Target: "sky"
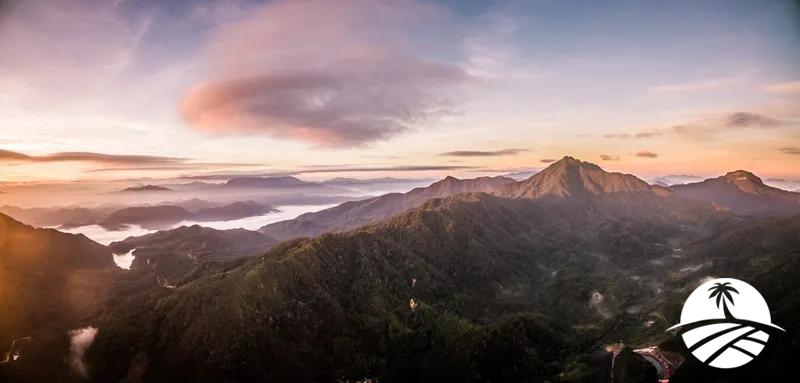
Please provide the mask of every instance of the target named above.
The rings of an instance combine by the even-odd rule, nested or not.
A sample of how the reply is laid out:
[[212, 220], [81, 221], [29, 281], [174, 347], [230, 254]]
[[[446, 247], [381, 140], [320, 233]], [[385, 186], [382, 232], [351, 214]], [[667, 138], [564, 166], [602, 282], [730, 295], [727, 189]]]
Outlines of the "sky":
[[567, 154], [599, 165], [605, 169], [649, 176], [680, 174], [712, 176], [743, 168], [766, 178], [800, 179], [800, 5], [795, 1], [468, 1], [374, 0], [178, 1], [4, 0], [0, 8], [0, 182], [87, 181], [184, 178], [217, 174], [298, 174], [307, 178], [395, 176], [428, 177], [450, 175], [466, 177], [541, 168]]

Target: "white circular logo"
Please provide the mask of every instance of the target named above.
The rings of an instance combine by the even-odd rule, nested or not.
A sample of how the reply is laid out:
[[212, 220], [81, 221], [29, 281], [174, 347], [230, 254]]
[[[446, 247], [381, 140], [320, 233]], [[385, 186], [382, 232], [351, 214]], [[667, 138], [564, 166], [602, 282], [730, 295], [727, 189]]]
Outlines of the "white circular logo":
[[765, 300], [757, 290], [749, 284], [740, 280], [729, 278], [721, 278], [706, 282], [693, 291], [686, 301], [682, 309], [680, 323], [666, 330], [681, 329], [681, 335], [688, 349], [698, 360], [712, 367], [727, 369], [739, 367], [753, 360], [766, 346], [770, 333], [785, 330], [771, 323], [770, 311]]

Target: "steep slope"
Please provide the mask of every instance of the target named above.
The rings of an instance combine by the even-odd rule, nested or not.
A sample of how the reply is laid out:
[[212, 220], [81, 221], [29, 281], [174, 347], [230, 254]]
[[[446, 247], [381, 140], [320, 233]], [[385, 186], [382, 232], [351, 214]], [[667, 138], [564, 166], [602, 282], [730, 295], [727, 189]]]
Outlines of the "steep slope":
[[261, 254], [279, 241], [265, 234], [242, 229], [220, 230], [193, 225], [136, 237], [130, 237], [122, 241], [112, 243], [108, 246], [117, 254], [133, 251], [134, 259], [131, 269], [135, 271], [150, 270], [157, 275], [163, 284], [172, 285], [177, 284], [183, 278], [195, 271], [201, 263], [209, 260], [226, 261]]
[[503, 177], [484, 177], [462, 180], [450, 176], [427, 187], [414, 189], [406, 193], [392, 193], [360, 201], [347, 202], [335, 207], [316, 212], [303, 214], [295, 219], [274, 223], [263, 227], [258, 230], [282, 240], [308, 236], [313, 236], [324, 233], [342, 231], [386, 219], [409, 209], [414, 208], [433, 198], [441, 198], [467, 192], [500, 193], [516, 181]]
[[752, 215], [791, 215], [800, 213], [800, 193], [791, 192], [765, 185], [760, 178], [749, 172], [738, 170], [725, 175], [695, 183], [673, 186], [669, 189], [679, 196], [693, 199], [709, 201], [722, 208], [726, 208], [737, 214]]
[[0, 354], [4, 354], [13, 338], [32, 337], [25, 349], [21, 359], [0, 366], [0, 381], [62, 381], [74, 378], [66, 362], [69, 346], [66, 332], [81, 326], [82, 319], [91, 314], [105, 300], [109, 287], [120, 270], [115, 267], [110, 250], [82, 235], [65, 234], [51, 229], [37, 229], [20, 223], [4, 215], [0, 215]]
[[651, 185], [633, 175], [607, 172], [594, 164], [578, 160], [567, 156], [526, 180], [520, 182], [504, 194], [512, 198], [577, 197], [615, 193], [654, 193], [660, 195], [669, 195], [668, 191], [662, 187]]
[[[262, 257], [225, 273], [213, 273], [186, 283], [170, 292], [160, 292], [131, 307], [117, 307], [104, 317], [103, 329], [88, 355], [97, 381], [115, 381], [136, 369], [154, 380], [241, 381], [327, 381], [379, 376], [384, 381], [540, 381], [556, 379], [596, 339], [618, 325], [616, 315], [653, 300], [658, 294], [648, 285], [629, 278], [629, 271], [671, 254], [665, 243], [682, 243], [698, 238], [709, 223], [730, 218], [705, 204], [684, 206], [684, 199], [654, 196], [652, 201], [627, 201], [610, 196], [589, 200], [506, 199], [476, 192], [445, 199], [435, 199], [382, 223], [348, 232], [282, 243]], [[144, 312], [133, 307], [153, 307]]]

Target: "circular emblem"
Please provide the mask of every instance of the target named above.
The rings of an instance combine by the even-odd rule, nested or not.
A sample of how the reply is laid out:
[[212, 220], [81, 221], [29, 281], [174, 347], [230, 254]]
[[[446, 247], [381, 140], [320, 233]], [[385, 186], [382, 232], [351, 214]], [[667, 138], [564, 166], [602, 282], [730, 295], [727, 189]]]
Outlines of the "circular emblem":
[[680, 323], [667, 330], [680, 329], [682, 338], [688, 349], [698, 360], [711, 367], [727, 369], [739, 367], [752, 361], [765, 347], [771, 334], [783, 329], [771, 323], [770, 311], [765, 300], [757, 290], [749, 284], [740, 280], [729, 278], [721, 278], [706, 282], [693, 291], [686, 301], [682, 309]]

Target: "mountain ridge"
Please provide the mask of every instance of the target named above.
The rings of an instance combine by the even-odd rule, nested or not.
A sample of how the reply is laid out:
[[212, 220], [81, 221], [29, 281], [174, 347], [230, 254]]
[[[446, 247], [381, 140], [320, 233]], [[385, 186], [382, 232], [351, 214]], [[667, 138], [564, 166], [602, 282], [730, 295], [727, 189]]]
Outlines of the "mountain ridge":
[[669, 189], [675, 194], [686, 198], [709, 201], [722, 208], [728, 209], [737, 214], [766, 216], [767, 215], [787, 216], [800, 213], [800, 193], [788, 191], [767, 185], [759, 177], [748, 171], [742, 170], [736, 170], [715, 178], [710, 178], [699, 182], [670, 186]]
[[[632, 175], [605, 172], [599, 166], [567, 156], [556, 162], [525, 180], [519, 181], [504, 176], [488, 177], [481, 177], [463, 180], [448, 176], [426, 187], [417, 188], [405, 193], [392, 193], [360, 201], [348, 202], [335, 207], [312, 213], [306, 213], [294, 219], [266, 225], [258, 230], [280, 239], [289, 239], [351, 229], [362, 225], [376, 222], [417, 206], [432, 198], [442, 198], [469, 192], [482, 192], [512, 198], [574, 197], [596, 195], [607, 193], [653, 193], [664, 197], [670, 194], [666, 189], [648, 184]], [[607, 183], [613, 181], [613, 185]]]

